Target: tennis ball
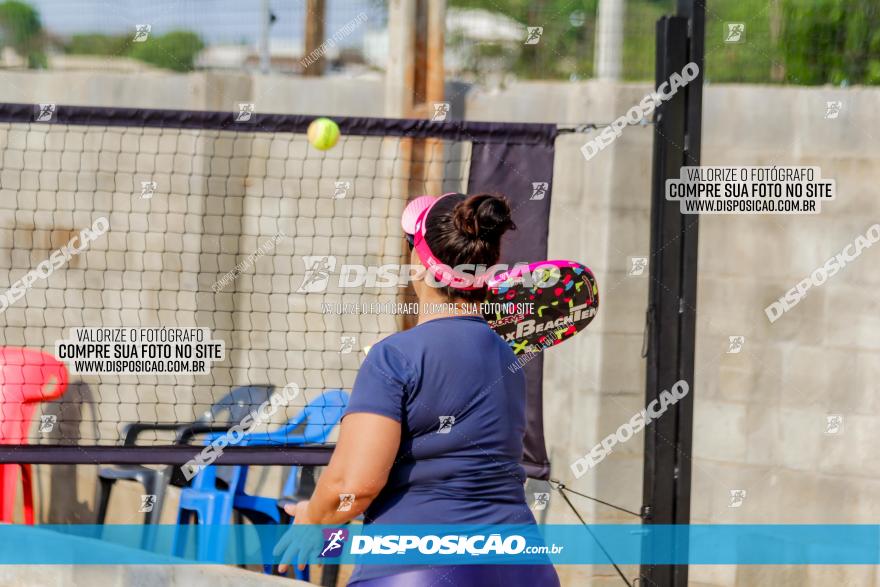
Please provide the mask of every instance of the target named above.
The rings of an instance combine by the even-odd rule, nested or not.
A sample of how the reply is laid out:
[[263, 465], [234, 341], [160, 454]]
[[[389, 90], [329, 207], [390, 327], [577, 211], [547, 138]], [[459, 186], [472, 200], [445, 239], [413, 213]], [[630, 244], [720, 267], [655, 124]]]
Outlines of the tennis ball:
[[332, 148], [337, 142], [340, 136], [340, 131], [338, 126], [332, 119], [322, 117], [316, 119], [310, 123], [307, 132], [309, 143], [315, 148], [323, 151]]

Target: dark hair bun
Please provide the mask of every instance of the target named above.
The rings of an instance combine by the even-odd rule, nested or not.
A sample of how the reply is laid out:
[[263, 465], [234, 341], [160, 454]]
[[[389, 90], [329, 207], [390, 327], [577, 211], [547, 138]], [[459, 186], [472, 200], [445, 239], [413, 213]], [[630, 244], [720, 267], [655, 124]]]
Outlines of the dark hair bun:
[[464, 236], [472, 240], [480, 240], [492, 242], [497, 242], [508, 229], [515, 229], [515, 225], [512, 220], [510, 206], [505, 198], [489, 194], [479, 194], [470, 196], [466, 199], [460, 202], [454, 207], [452, 216], [454, 227]]

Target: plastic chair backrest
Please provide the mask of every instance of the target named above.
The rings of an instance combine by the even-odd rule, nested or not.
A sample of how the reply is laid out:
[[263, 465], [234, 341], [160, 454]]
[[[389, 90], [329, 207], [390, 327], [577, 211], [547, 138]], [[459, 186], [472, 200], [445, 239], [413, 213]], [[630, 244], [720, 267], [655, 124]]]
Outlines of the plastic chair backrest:
[[38, 349], [11, 347], [0, 347], [0, 444], [26, 444], [31, 420], [37, 403], [54, 400], [62, 396], [68, 386], [69, 378], [66, 366], [54, 357]]
[[328, 390], [310, 402], [293, 418], [286, 424], [277, 429], [264, 433], [253, 433], [246, 436], [243, 442], [249, 445], [271, 444], [284, 445], [295, 445], [325, 442], [341, 418], [347, 406], [348, 400], [348, 394], [341, 390]]
[[[248, 414], [253, 415], [263, 403], [269, 400], [274, 391], [274, 386], [270, 384], [260, 385], [239, 386], [235, 388], [228, 394], [215, 403], [204, 417], [205, 421], [229, 425], [239, 424]], [[238, 483], [239, 470], [233, 467], [221, 466], [214, 471], [216, 478], [221, 480], [232, 488]], [[214, 479], [206, 482], [211, 486], [215, 483]]]
[[235, 387], [232, 391], [212, 405], [205, 413], [195, 421], [199, 423], [211, 423], [232, 425], [240, 422], [249, 414], [253, 414], [264, 402], [268, 401], [274, 390], [274, 385], [251, 385]]
[[[285, 429], [289, 432], [293, 432], [295, 428], [301, 427], [305, 421], [305, 430], [301, 437], [308, 442], [325, 442], [347, 407], [348, 394], [340, 390], [330, 390], [312, 402], [295, 418], [289, 422]], [[301, 481], [299, 477], [301, 473], [299, 466], [292, 466], [282, 489], [282, 496], [289, 497], [295, 496], [307, 499], [310, 492], [302, 493], [304, 488], [300, 486]], [[313, 477], [310, 484], [312, 490], [314, 485]]]
[[[329, 390], [312, 401], [285, 425], [273, 431], [262, 433], [256, 432], [246, 435], [238, 445], [243, 446], [268, 445], [295, 445], [324, 442], [342, 417], [348, 401], [348, 394], [341, 390]], [[201, 469], [192, 482], [192, 487], [203, 490], [207, 489], [214, 490], [216, 479], [223, 479], [233, 491], [240, 491], [240, 481], [246, 478], [247, 466], [239, 466], [219, 467], [212, 465]], [[225, 433], [215, 433], [207, 436], [205, 440], [206, 446]], [[303, 433], [292, 433], [299, 428], [303, 428]]]
[[303, 410], [305, 422], [305, 428], [302, 434], [303, 443], [325, 442], [341, 418], [347, 406], [348, 400], [348, 394], [341, 390], [329, 390], [308, 404]]
[[[325, 442], [341, 418], [347, 406], [349, 395], [341, 390], [329, 390], [307, 404], [300, 413], [279, 429], [266, 433], [253, 433], [245, 437], [245, 443], [250, 446], [262, 444], [280, 445], [278, 444], [294, 445]], [[301, 487], [299, 475], [301, 467], [294, 464], [290, 470], [282, 490], [282, 496], [288, 497], [295, 496], [306, 500], [314, 488], [314, 478], [307, 480], [308, 487]], [[245, 466], [245, 473], [239, 477], [237, 492], [244, 492], [243, 481], [247, 477]]]

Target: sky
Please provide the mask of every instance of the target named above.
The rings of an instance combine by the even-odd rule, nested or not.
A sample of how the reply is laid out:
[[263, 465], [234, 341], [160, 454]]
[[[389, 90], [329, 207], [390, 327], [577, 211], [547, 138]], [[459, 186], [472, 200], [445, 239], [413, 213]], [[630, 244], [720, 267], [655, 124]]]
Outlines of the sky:
[[[55, 34], [65, 36], [77, 33], [97, 32], [111, 34], [134, 32], [134, 24], [151, 24], [153, 34], [161, 34], [173, 30], [190, 30], [199, 33], [208, 44], [223, 44], [244, 42], [256, 44], [260, 30], [262, 0], [25, 0], [39, 11], [45, 28]], [[364, 11], [369, 18], [365, 27], [358, 27], [345, 44], [358, 45], [365, 28], [379, 28], [383, 26], [382, 3], [375, 0], [327, 0], [327, 36]], [[277, 19], [271, 30], [271, 39], [301, 39], [303, 32], [306, 0], [270, 0], [270, 6]]]

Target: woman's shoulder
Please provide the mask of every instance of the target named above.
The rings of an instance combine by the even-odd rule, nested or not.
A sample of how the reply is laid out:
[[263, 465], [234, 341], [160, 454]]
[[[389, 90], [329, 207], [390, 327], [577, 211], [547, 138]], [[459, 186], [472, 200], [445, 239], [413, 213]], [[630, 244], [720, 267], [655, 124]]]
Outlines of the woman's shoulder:
[[392, 354], [400, 355], [412, 364], [420, 364], [420, 358], [426, 354], [436, 355], [440, 350], [460, 349], [463, 345], [485, 350], [487, 345], [496, 344], [507, 347], [501, 338], [497, 336], [483, 319], [464, 319], [444, 318], [425, 322], [409, 329], [388, 335], [369, 347], [368, 356], [379, 349], [383, 355]]
[[408, 330], [391, 334], [381, 339], [366, 349], [367, 356], [367, 360], [386, 362], [391, 361], [401, 363], [409, 367], [416, 362], [414, 358], [417, 353], [417, 349], [412, 342], [412, 337], [407, 335], [412, 330]]
[[369, 347], [369, 351], [368, 353], [378, 349], [389, 349], [389, 348], [397, 350], [405, 349], [408, 341], [412, 340], [412, 334], [413, 329], [408, 329], [410, 330], [401, 331], [390, 334], [380, 339]]

